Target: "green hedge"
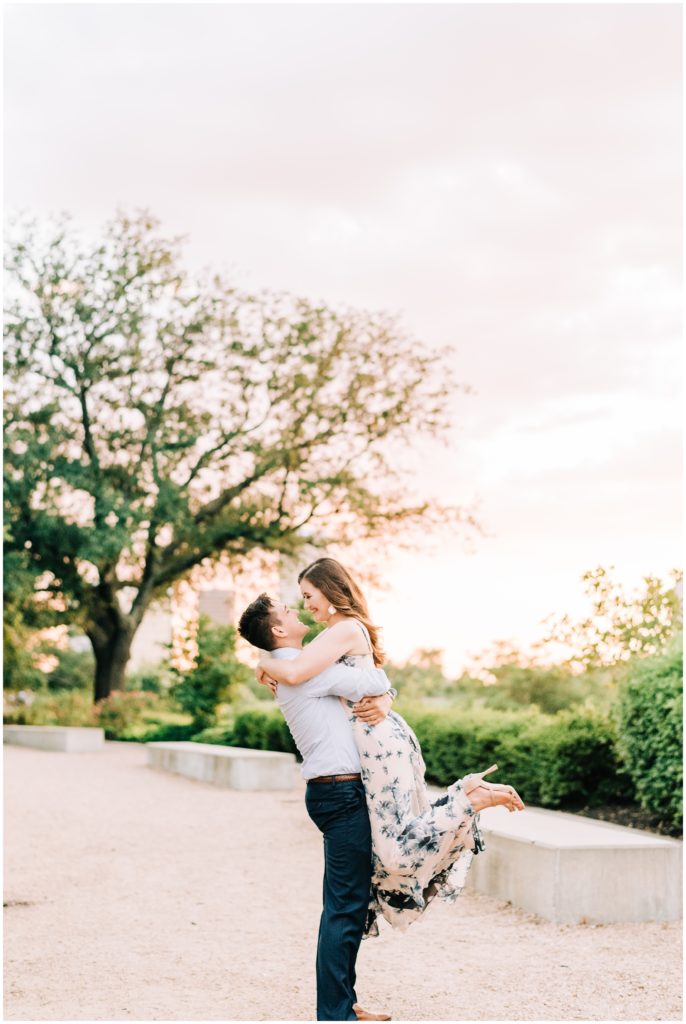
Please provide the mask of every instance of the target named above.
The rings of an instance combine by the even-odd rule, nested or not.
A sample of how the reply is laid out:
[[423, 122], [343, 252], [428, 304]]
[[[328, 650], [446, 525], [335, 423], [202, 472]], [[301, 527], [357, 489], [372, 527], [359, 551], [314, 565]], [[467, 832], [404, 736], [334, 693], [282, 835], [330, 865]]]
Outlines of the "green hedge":
[[4, 695], [3, 722], [7, 724], [45, 726], [60, 725], [91, 727], [99, 725], [93, 702], [92, 694], [85, 691], [64, 689], [56, 692], [35, 692], [31, 694], [31, 704], [26, 704], [16, 702], [16, 694], [6, 691]]
[[621, 684], [617, 712], [620, 751], [633, 781], [638, 799], [643, 807], [660, 814], [671, 832], [678, 834], [683, 825], [683, 653], [680, 641], [663, 656], [633, 660]]
[[143, 743], [154, 742], [176, 742], [193, 740], [197, 739], [197, 726], [193, 724], [175, 723], [154, 724], [146, 731], [141, 731], [132, 735], [127, 735], [121, 738], [131, 741]]
[[233, 736], [232, 745], [258, 749], [280, 751], [298, 754], [297, 748], [286, 723], [279, 709], [273, 708], [268, 710], [255, 709], [247, 710], [236, 715], [232, 732]]
[[250, 709], [237, 713], [231, 725], [210, 727], [192, 736], [194, 741], [255, 749], [269, 750], [293, 753], [299, 757], [297, 749], [287, 725], [280, 711], [273, 707], [264, 710], [260, 708]]
[[428, 780], [444, 787], [468, 772], [481, 771], [497, 762], [498, 770], [490, 780], [514, 785], [525, 802], [546, 807], [573, 807], [632, 799], [632, 785], [616, 753], [614, 729], [611, 720], [591, 709], [565, 711], [552, 716], [529, 711], [515, 712], [470, 712], [463, 715], [409, 715], [408, 719], [418, 737], [426, 764]]
[[[472, 712], [464, 715], [408, 712], [407, 716], [421, 744], [429, 781], [445, 787], [468, 772], [482, 770], [497, 762], [499, 769], [492, 779], [515, 785], [525, 802], [547, 807], [572, 807], [632, 799], [633, 792], [630, 780], [621, 767], [616, 753], [614, 729], [609, 719], [591, 710], [576, 710], [549, 716], [534, 711], [516, 712]], [[195, 741], [298, 753], [292, 738], [279, 709], [249, 709], [237, 714], [232, 726], [211, 728], [192, 736]]]

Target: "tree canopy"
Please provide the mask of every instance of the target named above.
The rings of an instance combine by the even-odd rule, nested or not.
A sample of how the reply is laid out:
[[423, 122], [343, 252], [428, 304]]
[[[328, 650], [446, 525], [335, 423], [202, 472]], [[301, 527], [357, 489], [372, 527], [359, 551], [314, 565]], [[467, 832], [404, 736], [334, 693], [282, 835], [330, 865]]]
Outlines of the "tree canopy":
[[582, 579], [591, 607], [591, 613], [576, 622], [568, 615], [546, 619], [548, 632], [541, 646], [561, 647], [567, 650], [566, 664], [578, 670], [607, 666], [622, 665], [635, 656], [649, 656], [662, 653], [675, 635], [683, 630], [683, 612], [680, 588], [683, 577], [681, 570], [673, 569], [668, 580], [652, 575], [644, 576], [640, 587], [630, 594], [612, 575], [613, 567], [598, 567], [584, 573]]
[[150, 602], [199, 563], [223, 558], [238, 559], [257, 549], [294, 553], [306, 538], [310, 542], [385, 536], [395, 528], [469, 516], [428, 501], [410, 500], [397, 469], [403, 449], [422, 437], [439, 437], [449, 425], [449, 400], [456, 388], [441, 352], [430, 352], [403, 333], [395, 319], [385, 314], [336, 309], [282, 293], [247, 293], [213, 275], [198, 279], [184, 267], [180, 240], [165, 240], [152, 216], [119, 214], [91, 245], [65, 220], [41, 226], [23, 222], [10, 234], [5, 339], [5, 516], [10, 532], [6, 554], [36, 579], [31, 595], [53, 622], [79, 622], [91, 639], [96, 659], [96, 700], [120, 685], [134, 634]]

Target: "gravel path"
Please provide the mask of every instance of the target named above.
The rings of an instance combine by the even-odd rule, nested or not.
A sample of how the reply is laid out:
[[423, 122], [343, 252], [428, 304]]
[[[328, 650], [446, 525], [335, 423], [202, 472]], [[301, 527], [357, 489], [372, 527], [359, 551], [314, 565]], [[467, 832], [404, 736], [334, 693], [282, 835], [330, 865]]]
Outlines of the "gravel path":
[[[313, 1020], [314, 954], [320, 904], [322, 854], [320, 836], [305, 814], [302, 791], [250, 794], [227, 791], [147, 769], [141, 746], [109, 743], [103, 753], [71, 755], [5, 747], [5, 1017], [10, 1020]], [[387, 1009], [399, 1020], [681, 1020], [681, 924], [557, 926], [478, 894], [466, 893], [455, 906], [436, 905], [403, 936], [385, 929], [379, 939], [364, 941], [358, 962], [358, 995], [363, 1005]]]

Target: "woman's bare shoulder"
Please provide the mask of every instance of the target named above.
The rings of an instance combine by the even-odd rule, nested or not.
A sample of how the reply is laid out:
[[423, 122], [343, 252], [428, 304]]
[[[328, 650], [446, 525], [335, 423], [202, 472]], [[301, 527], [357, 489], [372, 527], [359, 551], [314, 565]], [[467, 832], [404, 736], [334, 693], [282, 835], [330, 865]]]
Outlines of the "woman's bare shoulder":
[[358, 620], [351, 617], [340, 621], [327, 628], [326, 632], [330, 635], [334, 634], [338, 637], [351, 637], [359, 635], [359, 627]]

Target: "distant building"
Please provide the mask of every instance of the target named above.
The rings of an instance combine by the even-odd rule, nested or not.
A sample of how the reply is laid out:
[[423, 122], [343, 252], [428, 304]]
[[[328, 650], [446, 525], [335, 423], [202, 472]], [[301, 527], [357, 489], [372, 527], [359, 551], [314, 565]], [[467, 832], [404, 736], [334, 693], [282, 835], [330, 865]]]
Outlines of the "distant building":
[[233, 625], [236, 619], [235, 596], [235, 590], [223, 589], [214, 589], [212, 590], [200, 590], [198, 597], [198, 613], [206, 615], [217, 625]]
[[152, 666], [169, 657], [172, 641], [172, 612], [153, 604], [146, 612], [133, 640], [130, 659], [127, 668], [129, 672], [135, 671], [144, 666]]

